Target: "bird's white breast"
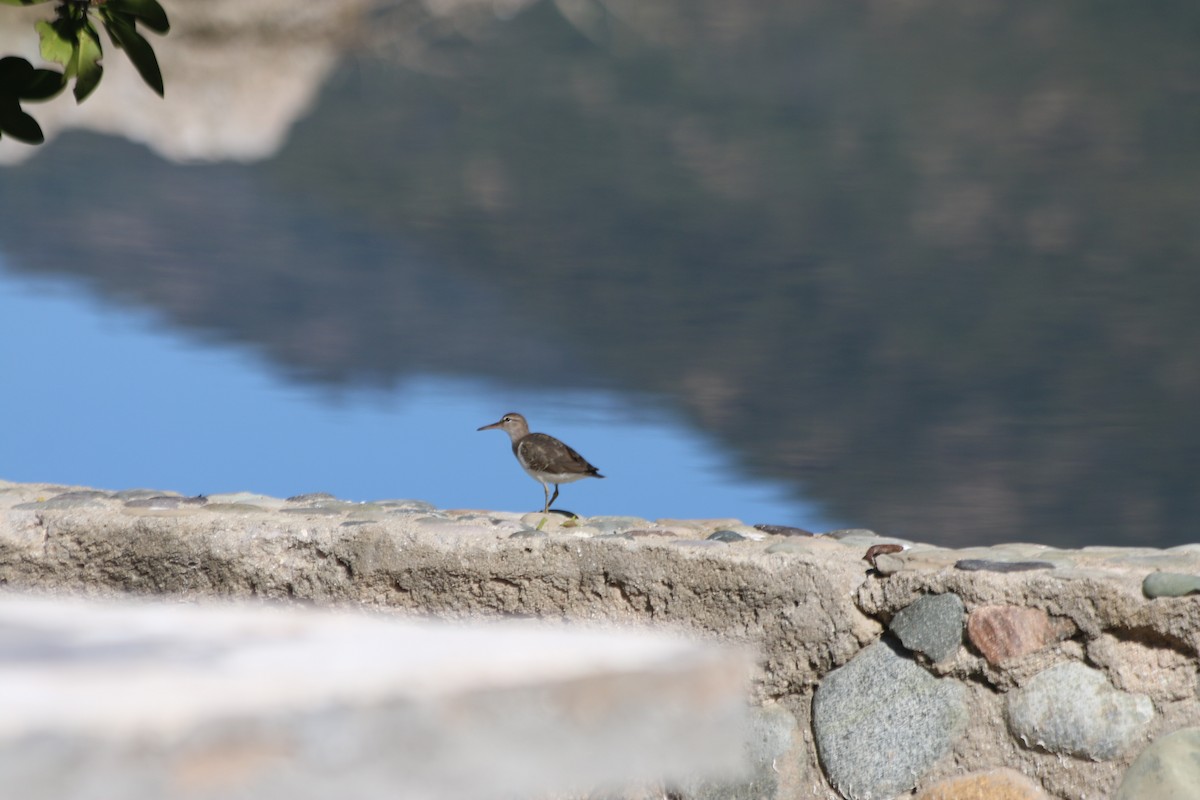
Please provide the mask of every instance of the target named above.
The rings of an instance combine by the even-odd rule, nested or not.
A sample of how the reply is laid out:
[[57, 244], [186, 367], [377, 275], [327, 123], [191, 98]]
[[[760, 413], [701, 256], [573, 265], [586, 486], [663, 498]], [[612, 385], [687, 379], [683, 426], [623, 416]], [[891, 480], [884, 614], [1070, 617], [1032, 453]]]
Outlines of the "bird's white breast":
[[540, 482], [552, 484], [563, 484], [573, 482], [589, 476], [584, 473], [540, 473], [527, 467], [522, 466], [526, 473], [536, 480]]

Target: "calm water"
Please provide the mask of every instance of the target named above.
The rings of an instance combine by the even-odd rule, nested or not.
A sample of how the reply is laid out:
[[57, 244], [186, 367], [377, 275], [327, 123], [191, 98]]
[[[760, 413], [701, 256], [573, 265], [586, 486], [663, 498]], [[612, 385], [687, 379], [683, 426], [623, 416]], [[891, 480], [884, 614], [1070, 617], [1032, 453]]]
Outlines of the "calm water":
[[[824, 529], [847, 524], [954, 546], [1003, 540], [1169, 546], [1200, 535], [1200, 91], [1199, 13], [1193, 3], [1161, 3], [1154, 14], [1112, 3], [786, 3], [562, 2], [464, 5], [451, 14], [390, 4], [364, 14], [331, 2], [262, 39], [187, 35], [214, 23], [188, 4], [169, 6], [176, 28], [156, 44], [168, 88], [165, 102], [133, 84], [121, 93], [115, 64], [88, 107], [125, 109], [120, 136], [110, 118], [76, 118], [49, 144], [0, 169], [0, 411], [9, 423], [0, 452], [0, 477], [124, 488], [142, 484], [196, 494], [245, 489], [280, 495], [326, 490], [354, 500], [413, 495], [447, 507], [537, 508], [542, 492], [513, 464], [502, 433], [474, 431], [511, 409], [574, 445], [611, 477], [564, 487], [563, 506], [584, 514], [722, 516]], [[287, 57], [299, 46], [313, 55], [301, 67]]]
[[[611, 474], [607, 479], [564, 487], [558, 506], [586, 515], [618, 513], [653, 517], [728, 516], [732, 508], [753, 519], [802, 520], [819, 527], [833, 522], [783, 481], [751, 480], [710, 439], [647, 402], [598, 392], [558, 392], [553, 395], [486, 382], [415, 375], [397, 388], [325, 389], [288, 382], [270, 363], [245, 348], [209, 343], [168, 330], [153, 315], [121, 307], [107, 307], [70, 284], [19, 279], [6, 272], [0, 259], [0, 370], [18, 378], [4, 404], [10, 417], [0, 474], [9, 479], [127, 488], [144, 486], [197, 494], [247, 490], [280, 496], [323, 490], [354, 501], [414, 496], [447, 508], [469, 507], [520, 510], [541, 508], [542, 490], [516, 466], [504, 434], [475, 431], [511, 408], [526, 409], [530, 417], [570, 441]], [[24, 352], [10, 344], [27, 340], [37, 330], [36, 345]], [[659, 458], [676, 466], [663, 477]]]

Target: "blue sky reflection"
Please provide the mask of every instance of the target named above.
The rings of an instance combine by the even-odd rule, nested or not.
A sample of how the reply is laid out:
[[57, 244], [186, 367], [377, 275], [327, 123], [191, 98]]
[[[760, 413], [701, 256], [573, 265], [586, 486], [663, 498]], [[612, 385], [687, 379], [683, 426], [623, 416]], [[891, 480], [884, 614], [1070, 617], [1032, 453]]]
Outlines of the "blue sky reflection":
[[7, 429], [0, 451], [0, 477], [12, 481], [74, 484], [114, 489], [146, 487], [201, 494], [246, 490], [277, 496], [323, 491], [351, 500], [414, 497], [444, 507], [536, 510], [542, 490], [516, 466], [502, 432], [474, 430], [511, 410], [523, 411], [534, 426], [568, 441], [610, 477], [564, 486], [559, 505], [584, 515], [627, 514], [648, 517], [736, 517], [746, 521], [791, 524], [818, 530], [837, 527], [814, 506], [792, 498], [784, 484], [747, 478], [705, 437], [663, 414], [607, 392], [546, 393], [463, 379], [423, 376], [393, 388], [339, 392], [287, 382], [274, 367], [246, 348], [202, 341], [167, 329], [145, 310], [107, 307], [84, 289], [66, 282], [26, 279], [6, 272], [0, 263], [0, 369], [7, 378], [2, 407]]

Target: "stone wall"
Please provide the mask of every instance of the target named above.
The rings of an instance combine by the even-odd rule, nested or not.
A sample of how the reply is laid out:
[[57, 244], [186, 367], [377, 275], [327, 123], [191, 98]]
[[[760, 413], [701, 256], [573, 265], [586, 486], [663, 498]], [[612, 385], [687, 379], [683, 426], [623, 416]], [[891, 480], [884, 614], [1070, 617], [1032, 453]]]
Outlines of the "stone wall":
[[1200, 778], [1200, 700], [1197, 696], [1200, 602], [1200, 544], [1159, 551], [1092, 547], [1072, 552], [1025, 544], [953, 551], [846, 530], [813, 537], [795, 528], [747, 526], [736, 520], [644, 520], [610, 516], [569, 521], [556, 515], [438, 510], [416, 500], [355, 504], [318, 494], [284, 500], [251, 495], [183, 498], [146, 490], [114, 492], [0, 483], [0, 581], [9, 587], [105, 594], [123, 593], [258, 598], [326, 605], [384, 607], [442, 619], [512, 616], [658, 626], [755, 647], [760, 656], [752, 700], [757, 708], [750, 728], [752, 775], [738, 786], [681, 785], [679, 796], [691, 798], [889, 798], [894, 797], [1191, 798]]

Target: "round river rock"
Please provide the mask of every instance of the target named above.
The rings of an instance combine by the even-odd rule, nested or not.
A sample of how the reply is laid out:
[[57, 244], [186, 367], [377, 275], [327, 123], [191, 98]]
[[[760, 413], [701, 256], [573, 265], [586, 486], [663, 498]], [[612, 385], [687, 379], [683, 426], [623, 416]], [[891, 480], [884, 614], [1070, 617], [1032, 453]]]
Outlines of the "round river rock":
[[921, 776], [952, 747], [967, 723], [966, 688], [953, 679], [937, 679], [887, 642], [879, 642], [864, 649], [847, 664], [829, 673], [820, 683], [813, 700], [813, 727], [820, 759], [829, 780], [843, 796], [852, 800], [876, 800], [890, 798], [913, 788]]

